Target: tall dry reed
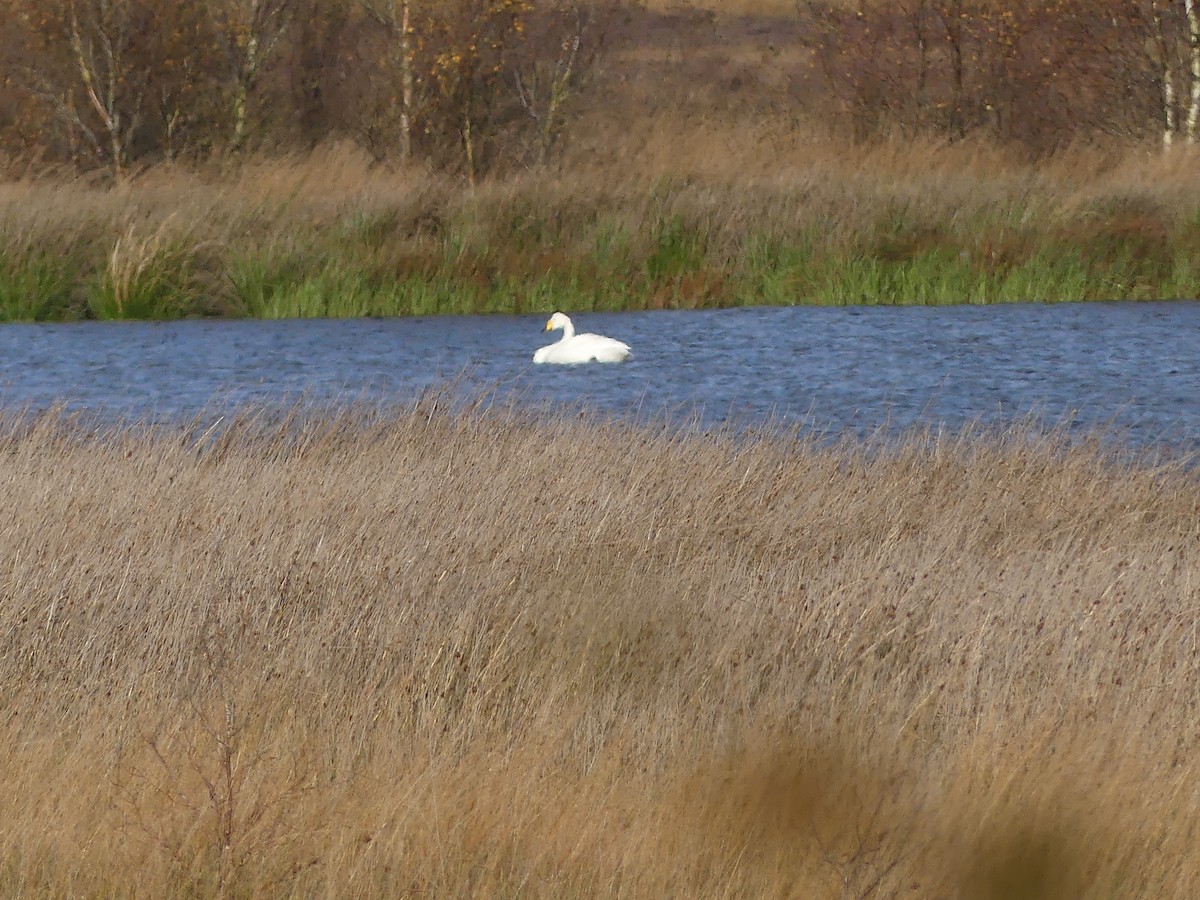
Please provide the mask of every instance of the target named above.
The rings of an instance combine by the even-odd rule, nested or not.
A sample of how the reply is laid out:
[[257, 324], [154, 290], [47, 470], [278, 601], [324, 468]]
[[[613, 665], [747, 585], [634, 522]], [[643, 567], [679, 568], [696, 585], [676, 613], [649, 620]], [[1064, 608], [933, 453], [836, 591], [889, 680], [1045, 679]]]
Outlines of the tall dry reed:
[[1200, 290], [1195, 222], [1200, 203], [1191, 152], [1151, 156], [1136, 148], [1080, 147], [1035, 167], [988, 145], [909, 141], [861, 147], [763, 128], [736, 143], [736, 130], [697, 125], [683, 144], [665, 125], [607, 144], [603, 163], [584, 153], [556, 167], [487, 182], [471, 189], [421, 171], [377, 167], [350, 146], [330, 147], [308, 156], [252, 161], [229, 173], [158, 169], [118, 189], [36, 177], [0, 184], [0, 319], [209, 315], [342, 316], [719, 306], [794, 303], [922, 303], [1195, 297]]
[[316, 414], [251, 412], [208, 431], [96, 430], [57, 414], [4, 424], [0, 460], [4, 555], [0, 571], [0, 888], [6, 895], [388, 897], [1193, 897], [1200, 886], [1197, 627], [1200, 604], [1200, 483], [1183, 467], [1117, 459], [1027, 433], [946, 440], [912, 439], [889, 448], [823, 447], [781, 436], [749, 438], [571, 419], [536, 420], [507, 410], [454, 412], [427, 400], [407, 410]]

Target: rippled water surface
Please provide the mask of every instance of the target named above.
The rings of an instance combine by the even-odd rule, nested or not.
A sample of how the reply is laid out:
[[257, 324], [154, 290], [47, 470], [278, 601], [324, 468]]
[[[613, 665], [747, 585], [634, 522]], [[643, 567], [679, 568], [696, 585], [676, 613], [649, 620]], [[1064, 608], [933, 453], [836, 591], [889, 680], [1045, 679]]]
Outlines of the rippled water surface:
[[1111, 428], [1138, 444], [1200, 445], [1200, 302], [928, 308], [786, 308], [576, 315], [576, 326], [627, 341], [635, 357], [621, 366], [533, 367], [529, 357], [548, 338], [539, 332], [545, 317], [459, 317], [379, 320], [209, 321], [0, 326], [0, 400], [7, 408], [45, 406], [58, 401], [106, 415], [164, 420], [248, 402], [290, 402], [302, 396], [321, 401], [411, 399], [422, 389], [464, 375], [466, 383], [512, 390], [534, 402], [592, 407], [607, 412], [670, 413], [745, 424], [768, 419], [794, 420], [826, 432], [864, 434], [931, 423], [955, 429], [975, 421], [999, 425], [1035, 414], [1048, 423], [1069, 419], [1074, 429]]

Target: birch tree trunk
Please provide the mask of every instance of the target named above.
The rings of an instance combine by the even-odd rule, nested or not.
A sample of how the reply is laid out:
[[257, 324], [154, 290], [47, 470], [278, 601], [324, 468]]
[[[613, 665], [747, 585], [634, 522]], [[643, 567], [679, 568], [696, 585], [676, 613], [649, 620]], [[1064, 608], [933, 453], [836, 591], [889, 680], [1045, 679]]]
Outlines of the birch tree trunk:
[[402, 161], [408, 162], [412, 155], [412, 138], [416, 88], [416, 79], [413, 44], [413, 30], [411, 22], [411, 0], [361, 0], [363, 9], [390, 33], [398, 48], [399, 57], [396, 61], [400, 74], [401, 90], [399, 116], [399, 150]]
[[1162, 87], [1163, 134], [1162, 139], [1164, 151], [1171, 149], [1176, 129], [1176, 93], [1172, 67], [1162, 19], [1162, 3], [1170, 0], [1151, 0], [1150, 6], [1155, 46], [1158, 57]]
[[107, 154], [115, 179], [124, 179], [129, 144], [138, 125], [142, 95], [128, 97], [129, 81], [124, 55], [129, 43], [131, 27], [126, 6], [119, 0], [99, 0], [93, 5], [88, 5], [82, 23], [74, 3], [70, 8], [68, 36], [74, 62], [87, 99], [98, 117], [108, 142]]
[[1195, 144], [1197, 125], [1200, 120], [1200, 13], [1197, 9], [1196, 0], [1185, 0], [1185, 9], [1188, 25], [1190, 94], [1188, 112], [1186, 123], [1186, 139], [1188, 144]]
[[252, 34], [247, 41], [239, 65], [232, 104], [233, 126], [232, 147], [237, 148], [241, 146], [245, 137], [249, 94], [258, 66], [258, 41]]
[[469, 186], [472, 188], [476, 187], [477, 177], [473, 122], [470, 99], [468, 98], [463, 115], [462, 137], [464, 154], [464, 159]]
[[413, 61], [410, 10], [410, 0], [401, 0], [400, 67], [401, 71], [402, 105], [400, 113], [400, 152], [402, 161], [406, 163], [410, 160], [412, 153], [412, 113], [415, 95], [415, 78]]
[[234, 80], [231, 115], [233, 121], [231, 146], [236, 149], [242, 145], [247, 135], [249, 99], [263, 67], [267, 62], [284, 36], [294, 10], [294, 0], [231, 0], [226, 3], [221, 15], [223, 36], [231, 54]]

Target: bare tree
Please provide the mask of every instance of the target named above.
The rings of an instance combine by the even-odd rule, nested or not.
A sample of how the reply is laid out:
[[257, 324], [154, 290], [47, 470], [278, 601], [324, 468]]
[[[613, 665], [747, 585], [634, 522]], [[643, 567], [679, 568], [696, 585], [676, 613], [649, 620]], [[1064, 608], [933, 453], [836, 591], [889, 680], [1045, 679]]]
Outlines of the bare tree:
[[240, 148], [247, 137], [249, 100], [261, 73], [276, 51], [288, 28], [296, 11], [296, 0], [213, 0], [213, 14], [219, 37], [223, 44], [232, 66], [232, 93], [231, 106], [232, 132], [231, 147]]
[[434, 49], [430, 63], [429, 79], [437, 93], [435, 98], [447, 122], [455, 122], [464, 173], [471, 185], [475, 185], [479, 174], [487, 168], [496, 145], [497, 127], [505, 98], [511, 102], [508, 77], [510, 57], [526, 28], [535, 5], [529, 0], [447, 0], [433, 6], [434, 14], [428, 20], [426, 36]]
[[415, 107], [416, 80], [413, 53], [413, 32], [410, 0], [361, 0], [363, 7], [372, 18], [387, 30], [395, 49], [395, 60], [400, 73], [401, 88], [399, 113], [400, 131], [400, 155], [403, 161], [408, 162], [412, 155], [412, 136]]
[[1188, 144], [1195, 144], [1197, 125], [1200, 120], [1200, 13], [1197, 9], [1195, 0], [1185, 0], [1184, 4], [1188, 28], [1190, 93], [1188, 113], [1186, 120], [1186, 140]]
[[964, 0], [943, 0], [935, 5], [935, 11], [941, 23], [950, 60], [952, 100], [950, 108], [950, 129], [959, 137], [965, 137], [967, 132], [965, 77], [966, 67], [964, 55], [965, 33], [965, 24], [968, 20], [968, 14], [964, 7]]
[[555, 50], [544, 56], [535, 45], [525, 66], [517, 68], [513, 74], [515, 89], [521, 106], [534, 124], [536, 131], [536, 163], [544, 162], [561, 132], [565, 105], [572, 95], [580, 77], [585, 38], [593, 24], [594, 8], [574, 0], [567, 0], [555, 10], [552, 40]]
[[[1169, 18], [1172, 9], [1180, 8], [1171, 0], [1150, 0], [1149, 5], [1151, 32], [1161, 88], [1163, 148], [1168, 150], [1173, 146], [1176, 135], [1182, 130], [1185, 142], [1190, 145], [1195, 144], [1200, 123], [1200, 11], [1195, 0], [1183, 0], [1182, 4], [1186, 26]], [[1180, 91], [1177, 85], [1177, 69], [1183, 69], [1183, 87], [1187, 97], [1187, 107], [1181, 127]], [[1179, 34], [1180, 28], [1186, 28], [1187, 53], [1185, 61], [1176, 49], [1180, 42]]]
[[[129, 0], [72, 0], [66, 8], [66, 35], [70, 53], [70, 68], [76, 81], [73, 85], [57, 83], [53, 76], [36, 70], [29, 70], [31, 89], [50, 105], [56, 117], [66, 127], [73, 149], [82, 140], [97, 160], [108, 165], [117, 179], [124, 178], [131, 143], [141, 120], [146, 80], [132, 71], [129, 58], [134, 32], [133, 12]], [[76, 104], [76, 90], [82, 94], [83, 108]]]
[[1160, 72], [1163, 128], [1162, 139], [1164, 150], [1169, 150], [1173, 144], [1176, 127], [1176, 92], [1173, 67], [1163, 19], [1163, 5], [1170, 0], [1150, 0], [1150, 11], [1155, 51]]

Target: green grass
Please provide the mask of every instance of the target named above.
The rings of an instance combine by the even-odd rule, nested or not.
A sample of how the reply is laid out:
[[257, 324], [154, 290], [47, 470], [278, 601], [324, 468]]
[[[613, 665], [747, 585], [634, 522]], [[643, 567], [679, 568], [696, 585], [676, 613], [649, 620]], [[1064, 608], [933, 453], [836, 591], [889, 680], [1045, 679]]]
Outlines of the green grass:
[[581, 311], [778, 305], [933, 305], [1175, 298], [1200, 296], [1200, 267], [1196, 263], [1200, 213], [1173, 227], [1118, 207], [1092, 207], [1081, 223], [1042, 223], [1005, 208], [966, 221], [929, 224], [899, 205], [883, 204], [873, 223], [849, 232], [810, 224], [789, 234], [730, 225], [716, 206], [679, 212], [652, 194], [652, 211], [640, 219], [625, 207], [559, 216], [525, 202], [514, 210], [460, 206], [439, 211], [437, 227], [421, 233], [395, 208], [339, 209], [334, 216], [297, 226], [293, 220], [247, 230], [248, 234], [204, 240], [170, 230], [170, 218], [116, 234], [115, 225], [98, 220], [94, 239], [66, 241], [52, 253], [44, 241], [0, 231], [0, 320], [163, 319], [207, 315], [264, 318], [393, 316], [482, 313], [512, 314], [563, 309]]
[[[708, 265], [693, 245], [686, 250], [672, 238], [631, 270], [627, 260], [595, 256], [573, 261], [566, 271], [511, 274], [487, 270], [465, 255], [430, 273], [380, 274], [374, 267], [329, 257], [278, 260], [271, 252], [246, 252], [224, 262], [222, 303], [214, 303], [210, 279], [195, 278], [195, 268], [186, 258], [167, 253], [124, 280], [105, 269], [89, 279], [78, 276], [88, 268], [84, 260], [40, 258], [14, 261], [0, 253], [0, 321], [61, 320], [85, 316], [103, 319], [165, 319], [210, 314], [264, 318], [396, 316], [483, 313], [520, 313], [556, 309], [613, 311], [654, 308], [706, 308], [765, 305], [943, 305], [1195, 297], [1200, 291], [1200, 268], [1187, 256], [1174, 260], [1163, 272], [1149, 272], [1126, 258], [1103, 263], [1085, 260], [1074, 248], [1050, 248], [998, 271], [979, 266], [967, 252], [939, 246], [902, 258], [884, 258], [859, 252], [839, 253], [809, 247], [753, 246], [726, 266]], [[82, 310], [74, 298], [84, 295]]]
[[74, 318], [72, 295], [75, 276], [69, 259], [60, 259], [44, 253], [32, 254], [24, 257], [6, 250], [0, 250], [0, 321], [39, 321]]
[[201, 310], [206, 299], [204, 281], [197, 276], [207, 257], [207, 248], [166, 232], [169, 219], [145, 236], [139, 236], [132, 225], [121, 235], [91, 277], [91, 284], [85, 286], [87, 310], [93, 318], [108, 320], [131, 319], [169, 319], [185, 317]]

